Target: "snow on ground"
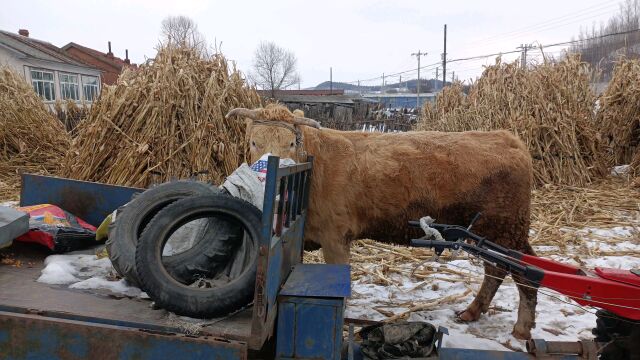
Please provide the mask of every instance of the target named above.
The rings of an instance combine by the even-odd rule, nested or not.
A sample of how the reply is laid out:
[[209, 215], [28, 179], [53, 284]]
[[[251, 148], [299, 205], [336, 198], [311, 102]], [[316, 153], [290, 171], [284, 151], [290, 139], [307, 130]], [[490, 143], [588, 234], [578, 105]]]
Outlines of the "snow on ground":
[[[372, 285], [366, 277], [354, 283], [352, 289], [352, 299], [348, 302], [346, 317], [376, 320], [383, 320], [387, 317], [376, 310], [378, 306], [384, 310], [399, 314], [407, 308], [395, 305], [409, 302], [417, 304], [457, 294], [463, 294], [472, 288], [472, 292], [452, 303], [439, 305], [430, 310], [411, 313], [409, 321], [427, 321], [437, 326], [446, 326], [450, 335], [445, 337], [444, 346], [453, 347], [503, 350], [507, 349], [524, 349], [524, 343], [510, 335], [512, 327], [517, 318], [518, 300], [518, 291], [511, 279], [505, 280], [495, 297], [488, 313], [483, 315], [478, 322], [465, 324], [456, 322], [455, 317], [456, 312], [463, 310], [472, 300], [480, 286], [481, 278], [477, 274], [483, 271], [482, 265], [473, 263], [468, 260], [457, 260], [446, 263], [431, 265], [434, 269], [447, 268], [469, 275], [466, 279], [458, 275], [439, 273], [433, 276], [436, 280], [415, 281], [409, 276], [402, 276], [402, 286]], [[561, 340], [574, 340], [578, 338], [588, 338], [595, 323], [595, 315], [567, 303], [566, 297], [549, 290], [541, 290], [555, 297], [540, 294], [537, 310], [537, 326], [532, 332], [533, 337]], [[406, 266], [407, 274], [411, 272], [411, 266]]]
[[[477, 259], [464, 258], [448, 262], [429, 262], [417, 265], [409, 263], [403, 264], [388, 275], [393, 284], [383, 284], [373, 275], [365, 275], [352, 283], [352, 297], [348, 302], [345, 316], [350, 318], [382, 320], [393, 314], [399, 314], [413, 306], [453, 296], [453, 301], [440, 304], [423, 311], [411, 312], [409, 320], [427, 321], [448, 328], [450, 336], [445, 336], [444, 345], [448, 347], [505, 350], [524, 350], [524, 342], [512, 337], [511, 331], [517, 317], [518, 301], [518, 291], [512, 280], [508, 277], [498, 291], [487, 314], [482, 315], [479, 321], [472, 323], [459, 323], [455, 321], [455, 313], [464, 309], [472, 300], [482, 281], [483, 267]], [[623, 254], [630, 251], [640, 252], [638, 229], [630, 227], [619, 227], [610, 229], [582, 229], [577, 231], [585, 241], [580, 245], [570, 246], [562, 250], [557, 246], [536, 246], [536, 251], [541, 255], [572, 264], [592, 268], [597, 266], [630, 269], [640, 267], [640, 258]], [[72, 289], [108, 291], [117, 295], [135, 297], [148, 297], [140, 289], [128, 285], [125, 280], [114, 280], [114, 271], [108, 258], [99, 258], [94, 255], [53, 255], [48, 257], [38, 281], [50, 284], [67, 286]], [[544, 288], [538, 293], [537, 326], [532, 332], [533, 337], [557, 340], [589, 339], [595, 323], [594, 309], [578, 307], [565, 296]], [[373, 273], [385, 264], [378, 262], [357, 264]], [[412, 275], [416, 268], [434, 271], [431, 275], [418, 277]], [[620, 256], [600, 256], [599, 252], [612, 253], [619, 252]], [[615, 242], [607, 241], [607, 237], [615, 235], [619, 240]], [[188, 319], [198, 325], [202, 320]], [[181, 317], [176, 319], [183, 324], [185, 319]]]
[[115, 295], [145, 298], [149, 297], [138, 288], [130, 285], [123, 279], [114, 279], [115, 270], [113, 268], [111, 262], [108, 258], [100, 258], [96, 255], [74, 254], [67, 255], [54, 255], [48, 256], [45, 260], [45, 268], [41, 271], [41, 275], [36, 281], [54, 285], [64, 285], [74, 289], [92, 290], [91, 289], [107, 291]]
[[[472, 323], [460, 323], [456, 321], [456, 312], [463, 310], [470, 304], [479, 288], [482, 280], [483, 266], [478, 260], [468, 258], [447, 262], [418, 264], [421, 268], [430, 267], [435, 273], [421, 280], [412, 275], [417, 264], [404, 264], [386, 276], [394, 282], [390, 285], [382, 283], [372, 275], [366, 275], [352, 283], [352, 297], [348, 303], [345, 316], [358, 319], [385, 320], [387, 316], [404, 312], [410, 307], [434, 301], [453, 295], [465, 295], [450, 302], [445, 302], [423, 311], [412, 312], [408, 319], [414, 321], [427, 321], [435, 325], [447, 327], [450, 335], [444, 337], [444, 345], [448, 347], [506, 350], [524, 350], [524, 342], [511, 336], [512, 328], [516, 321], [519, 298], [517, 288], [511, 278], [507, 278], [498, 291], [487, 314], [483, 314], [479, 321]], [[640, 241], [637, 227], [617, 227], [610, 229], [582, 229], [578, 231], [585, 241], [581, 246], [570, 246], [561, 251], [558, 246], [539, 246], [534, 249], [541, 255], [553, 253], [549, 258], [592, 269], [597, 266], [628, 269], [640, 267], [640, 257], [621, 254], [630, 251], [637, 253], [640, 249]], [[540, 289], [538, 297], [536, 327], [532, 331], [532, 337], [560, 341], [592, 338], [591, 330], [595, 325], [595, 309], [579, 307], [563, 295], [547, 289]], [[372, 273], [385, 265], [378, 263], [360, 265]], [[599, 252], [620, 252], [621, 256], [599, 256]], [[607, 238], [614, 235], [623, 240], [616, 242], [607, 242]]]

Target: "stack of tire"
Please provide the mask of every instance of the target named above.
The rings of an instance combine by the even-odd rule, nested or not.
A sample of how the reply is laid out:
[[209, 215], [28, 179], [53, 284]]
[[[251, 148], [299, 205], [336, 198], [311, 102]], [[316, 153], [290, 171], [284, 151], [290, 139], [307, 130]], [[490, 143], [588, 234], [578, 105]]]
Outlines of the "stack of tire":
[[[158, 306], [180, 315], [204, 318], [222, 316], [242, 308], [252, 301], [255, 285], [257, 250], [261, 219], [261, 211], [249, 203], [229, 195], [222, 190], [204, 183], [192, 181], [175, 181], [156, 186], [136, 195], [130, 202], [118, 210], [110, 226], [107, 244], [107, 251], [116, 271], [129, 282], [142, 288]], [[185, 237], [176, 235], [186, 229], [189, 233], [187, 238], [193, 243], [180, 247], [188, 249], [173, 253], [167, 251], [169, 241], [185, 241]]]

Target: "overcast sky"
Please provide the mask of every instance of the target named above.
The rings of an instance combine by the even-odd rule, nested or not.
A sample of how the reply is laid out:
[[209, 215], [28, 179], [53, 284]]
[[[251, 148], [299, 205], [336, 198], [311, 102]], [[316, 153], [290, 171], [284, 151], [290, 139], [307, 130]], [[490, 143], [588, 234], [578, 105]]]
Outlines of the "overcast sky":
[[[32, 37], [62, 46], [71, 41], [105, 52], [109, 40], [116, 56], [124, 58], [124, 50], [129, 49], [130, 58], [137, 63], [154, 56], [162, 19], [169, 15], [183, 15], [193, 18], [209, 42], [222, 42], [222, 52], [245, 72], [250, 69], [254, 50], [260, 41], [269, 40], [294, 52], [297, 57], [303, 87], [313, 86], [329, 78], [329, 67], [333, 67], [333, 80], [346, 82], [373, 78], [417, 67], [416, 58], [409, 54], [421, 50], [429, 53], [421, 60], [423, 66], [439, 62], [443, 47], [443, 24], [448, 24], [448, 55], [450, 59], [514, 50], [522, 43], [538, 42], [545, 44], [567, 41], [578, 34], [580, 27], [588, 27], [606, 20], [618, 11], [618, 1], [588, 0], [490, 1], [419, 1], [333, 0], [313, 1], [167, 0], [57, 1], [4, 0], [0, 17], [0, 29], [15, 32], [20, 28], [28, 29]], [[495, 61], [491, 59], [458, 62], [448, 65], [448, 80], [453, 70], [461, 80], [480, 74], [483, 65]], [[421, 77], [434, 77], [435, 67], [422, 72]], [[381, 79], [373, 79], [361, 85], [381, 84]], [[554, 47], [546, 50], [556, 54], [563, 48]], [[414, 72], [403, 75], [404, 79], [417, 77]], [[532, 60], [539, 59], [538, 51], [533, 51]], [[396, 77], [386, 81], [390, 83], [397, 81]], [[504, 57], [516, 59], [517, 54]]]

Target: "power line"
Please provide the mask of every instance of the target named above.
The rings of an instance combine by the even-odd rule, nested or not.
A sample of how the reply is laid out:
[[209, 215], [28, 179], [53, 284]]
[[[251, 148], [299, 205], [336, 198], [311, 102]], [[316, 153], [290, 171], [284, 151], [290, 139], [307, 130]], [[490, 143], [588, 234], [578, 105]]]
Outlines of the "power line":
[[[582, 42], [614, 36], [628, 34], [640, 31], [640, 29], [635, 29], [631, 30], [606, 34], [589, 38], [568, 41], [549, 44], [541, 45], [535, 45], [529, 49], [542, 49], [550, 47], [569, 45]], [[514, 53], [519, 53], [521, 50], [513, 50], [515, 51], [502, 52], [490, 54], [457, 59], [449, 60], [448, 63], [454, 62], [485, 58], [495, 56]]]
[[614, 7], [618, 7], [619, 3], [615, 1], [602, 3], [585, 8], [581, 10], [574, 11], [569, 14], [547, 20], [540, 23], [530, 25], [507, 32], [463, 43], [464, 44], [476, 44], [479, 42], [484, 42], [489, 41], [489, 43], [495, 42], [496, 39], [510, 37], [517, 34], [521, 34], [527, 32], [537, 31], [537, 29], [561, 22], [565, 20], [572, 20], [578, 17], [586, 15], [590, 13], [597, 12]]
[[[640, 28], [636, 29], [605, 34], [593, 37], [555, 43], [540, 45], [542, 44], [535, 45], [528, 49], [542, 49], [559, 46], [564, 46], [609, 37], [614, 36], [631, 34], [640, 31]], [[447, 64], [458, 62], [483, 59], [510, 54], [521, 53], [520, 49], [519, 50], [506, 51], [487, 54], [447, 60]], [[420, 71], [429, 70], [441, 65], [441, 61], [420, 67]], [[385, 76], [397, 76], [401, 74], [405, 74], [417, 71], [419, 69], [410, 69]], [[359, 81], [364, 82], [372, 81], [382, 79], [378, 76], [370, 79], [345, 82], [347, 84], [354, 84]]]
[[556, 25], [541, 27], [541, 28], [512, 35], [503, 38], [490, 41], [482, 43], [476, 43], [476, 46], [472, 46], [472, 48], [484, 47], [491, 46], [496, 44], [525, 36], [534, 32], [537, 34], [542, 33], [548, 32], [548, 31], [578, 23], [582, 23], [586, 21], [606, 15], [610, 17], [618, 12], [613, 12], [610, 10], [608, 11], [584, 17], [575, 18], [568, 22], [560, 23]]

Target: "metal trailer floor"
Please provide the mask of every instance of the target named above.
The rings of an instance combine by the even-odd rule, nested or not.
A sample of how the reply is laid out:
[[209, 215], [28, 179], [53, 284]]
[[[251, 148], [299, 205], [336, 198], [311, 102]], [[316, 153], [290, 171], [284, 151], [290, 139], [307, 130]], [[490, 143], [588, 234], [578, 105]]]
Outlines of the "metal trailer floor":
[[[75, 320], [149, 330], [177, 333], [185, 333], [179, 327], [175, 319], [169, 319], [167, 311], [151, 309], [151, 300], [118, 297], [95, 290], [82, 290], [70, 289], [65, 285], [52, 285], [36, 282], [44, 266], [43, 262], [47, 255], [45, 252], [36, 250], [34, 245], [26, 245], [15, 243], [13, 246], [0, 250], [0, 254], [11, 254], [11, 258], [21, 261], [21, 266], [0, 264], [0, 311], [7, 311], [34, 314], [63, 319]], [[201, 329], [202, 336], [216, 337], [229, 340], [248, 341], [251, 330], [252, 308], [248, 308], [228, 317], [203, 321], [211, 324]]]

